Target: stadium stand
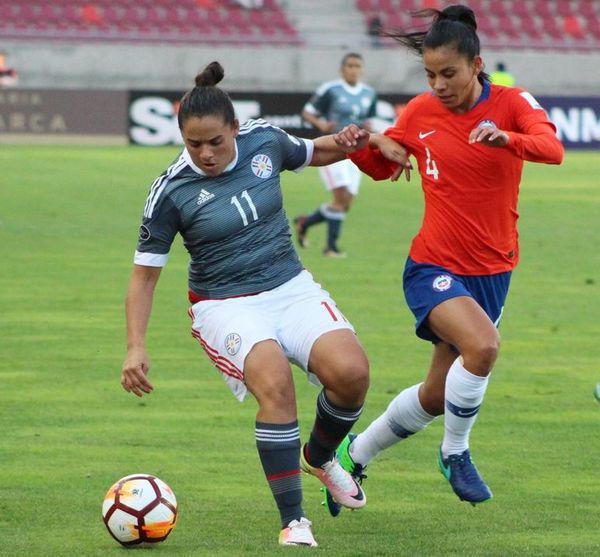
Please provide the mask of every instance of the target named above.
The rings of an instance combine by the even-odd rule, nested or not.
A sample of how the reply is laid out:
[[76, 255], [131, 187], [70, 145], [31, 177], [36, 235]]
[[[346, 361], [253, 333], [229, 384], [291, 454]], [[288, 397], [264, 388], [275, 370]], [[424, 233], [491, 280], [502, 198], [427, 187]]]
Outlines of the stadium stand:
[[233, 0], [16, 0], [0, 0], [0, 38], [5, 39], [80, 41], [124, 41], [138, 43], [194, 44], [199, 43], [254, 45], [301, 45], [302, 41], [295, 27], [289, 22], [285, 12], [275, 0], [264, 0], [260, 9], [246, 9]]
[[[578, 50], [585, 51], [600, 48], [600, 1], [596, 0], [465, 0], [465, 4], [473, 8], [478, 17], [480, 36], [483, 46], [487, 48], [508, 49]], [[420, 25], [419, 20], [411, 17], [410, 12], [429, 7], [438, 7], [447, 4], [434, 0], [356, 0], [355, 6], [362, 12], [366, 31], [370, 19], [376, 13], [384, 23], [384, 29], [405, 29]], [[386, 39], [383, 44], [392, 47], [395, 43], [392, 39]]]

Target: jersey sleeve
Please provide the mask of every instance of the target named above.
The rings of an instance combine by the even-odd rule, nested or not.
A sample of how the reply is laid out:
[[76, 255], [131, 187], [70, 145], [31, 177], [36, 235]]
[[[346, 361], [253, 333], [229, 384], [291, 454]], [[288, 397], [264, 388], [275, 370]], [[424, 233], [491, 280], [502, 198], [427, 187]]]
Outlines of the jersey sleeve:
[[533, 96], [525, 91], [517, 90], [512, 99], [511, 108], [514, 115], [517, 131], [506, 132], [510, 138], [506, 148], [522, 159], [528, 161], [552, 164], [561, 164], [564, 154], [564, 148], [556, 136], [556, 128], [547, 116], [545, 111]]
[[312, 159], [314, 150], [314, 145], [313, 141], [297, 137], [289, 134], [280, 128], [272, 127], [273, 131], [275, 135], [275, 139], [280, 151], [282, 164], [281, 167], [284, 170], [290, 170], [299, 171], [309, 164]]
[[176, 235], [180, 228], [180, 221], [179, 212], [168, 196], [162, 197], [151, 203], [153, 191], [151, 190], [145, 209], [134, 258], [134, 264], [153, 267], [163, 267], [167, 264], [170, 248]]

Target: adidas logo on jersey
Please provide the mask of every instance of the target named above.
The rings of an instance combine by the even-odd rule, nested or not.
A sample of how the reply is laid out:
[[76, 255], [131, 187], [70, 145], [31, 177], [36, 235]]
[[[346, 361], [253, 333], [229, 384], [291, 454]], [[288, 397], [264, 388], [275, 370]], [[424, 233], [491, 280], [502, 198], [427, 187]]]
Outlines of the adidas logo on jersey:
[[198, 196], [197, 203], [197, 205], [201, 205], [213, 198], [216, 196], [212, 193], [211, 193], [204, 189], [203, 188]]

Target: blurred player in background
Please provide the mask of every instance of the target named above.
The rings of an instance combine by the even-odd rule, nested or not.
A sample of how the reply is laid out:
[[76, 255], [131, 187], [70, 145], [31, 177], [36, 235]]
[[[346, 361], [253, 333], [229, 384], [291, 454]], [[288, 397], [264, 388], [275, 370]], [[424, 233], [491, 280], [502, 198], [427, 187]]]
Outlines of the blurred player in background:
[[[302, 112], [304, 119], [324, 134], [337, 132], [349, 124], [355, 124], [369, 129], [369, 119], [376, 116], [377, 95], [374, 89], [360, 81], [364, 71], [364, 64], [362, 56], [356, 53], [348, 53], [342, 58], [340, 70], [341, 79], [323, 83], [306, 104]], [[346, 257], [345, 253], [339, 250], [338, 243], [342, 225], [359, 189], [361, 174], [357, 167], [348, 160], [343, 160], [334, 164], [320, 168], [319, 172], [327, 190], [332, 193], [331, 201], [323, 204], [308, 215], [297, 216], [294, 220], [299, 245], [304, 248], [307, 244], [306, 236], [309, 227], [327, 221], [327, 237], [326, 246], [323, 252], [326, 257]]]
[[7, 88], [16, 87], [18, 83], [18, 74], [15, 68], [8, 66], [7, 60], [8, 56], [6, 52], [0, 50], [0, 88]]
[[[359, 479], [366, 465], [382, 450], [424, 429], [436, 416], [444, 414], [444, 433], [438, 456], [439, 468], [459, 498], [474, 504], [489, 500], [493, 495], [470, 458], [469, 435], [477, 417], [500, 346], [499, 327], [512, 271], [519, 261], [517, 201], [524, 161], [561, 164], [564, 152], [554, 126], [533, 96], [521, 89], [492, 85], [483, 69], [475, 15], [469, 7], [454, 4], [441, 11], [429, 10], [420, 13], [434, 17], [429, 31], [392, 34], [400, 42], [421, 55], [431, 91], [411, 99], [394, 126], [381, 135], [371, 135], [369, 147], [348, 156], [373, 179], [397, 178], [402, 171], [410, 171], [409, 155], [416, 157], [426, 204], [421, 228], [412, 243], [403, 276], [405, 298], [416, 319], [416, 336], [433, 343], [433, 357], [425, 380], [402, 391], [389, 405], [386, 411], [358, 436], [349, 436], [337, 451], [341, 463]], [[351, 126], [336, 137], [339, 142], [351, 147], [356, 129]]]
[[[128, 342], [121, 380], [124, 389], [138, 396], [153, 391], [147, 376], [150, 365], [144, 342], [155, 288], [176, 234], [180, 234], [189, 253], [189, 292], [192, 332], [240, 402], [249, 390], [258, 402], [255, 432], [256, 444], [263, 468], [281, 517], [280, 545], [317, 545], [302, 507], [301, 469], [319, 478], [343, 505], [359, 509], [367, 500], [359, 484], [338, 463], [334, 452], [360, 415], [369, 380], [367, 358], [352, 328], [327, 292], [304, 270], [292, 243], [288, 220], [283, 209], [279, 172], [333, 163], [345, 157], [345, 151], [329, 135], [312, 141], [295, 138], [261, 120], [250, 120], [240, 127], [230, 97], [217, 86], [225, 72], [215, 61], [196, 77], [196, 87], [182, 98], [177, 116], [186, 148], [175, 161], [153, 184], [146, 202], [126, 303]], [[309, 440], [301, 449], [294, 387], [290, 360], [302, 367], [313, 381], [323, 386], [316, 403], [317, 414]], [[241, 529], [248, 510], [240, 513]]]

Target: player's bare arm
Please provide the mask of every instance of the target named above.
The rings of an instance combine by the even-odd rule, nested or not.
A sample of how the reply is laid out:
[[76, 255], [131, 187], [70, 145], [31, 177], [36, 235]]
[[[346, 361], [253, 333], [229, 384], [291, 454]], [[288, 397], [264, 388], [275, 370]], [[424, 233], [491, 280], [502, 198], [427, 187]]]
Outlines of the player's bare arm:
[[309, 123], [323, 133], [326, 134], [333, 132], [335, 128], [335, 122], [327, 120], [320, 116], [311, 113], [306, 110], [302, 112], [302, 117]]
[[509, 141], [509, 137], [508, 134], [494, 126], [488, 125], [480, 126], [471, 131], [469, 137], [469, 143], [481, 143], [488, 146], [495, 147], [503, 147], [507, 145]]
[[349, 146], [347, 142], [339, 142], [334, 135], [323, 136], [314, 140], [314, 150], [312, 159], [310, 163], [311, 166], [322, 166], [331, 164], [344, 159], [346, 154], [351, 153], [364, 148], [369, 144], [369, 134], [364, 130], [357, 128], [358, 132]]
[[398, 168], [394, 172], [390, 178], [392, 181], [396, 181], [404, 171], [407, 182], [410, 181], [410, 172], [412, 169], [412, 165], [409, 160], [408, 152], [403, 146], [384, 134], [371, 134], [369, 144], [372, 148], [377, 148], [385, 158], [398, 164]]
[[145, 346], [145, 336], [151, 312], [153, 293], [161, 271], [161, 267], [151, 267], [135, 265], [129, 283], [126, 304], [127, 334], [127, 354], [122, 368], [121, 383], [124, 389], [140, 397], [145, 393], [149, 393], [154, 389], [147, 377], [150, 365]]

